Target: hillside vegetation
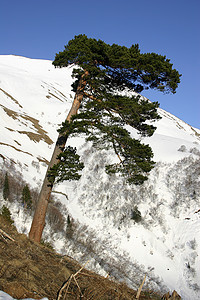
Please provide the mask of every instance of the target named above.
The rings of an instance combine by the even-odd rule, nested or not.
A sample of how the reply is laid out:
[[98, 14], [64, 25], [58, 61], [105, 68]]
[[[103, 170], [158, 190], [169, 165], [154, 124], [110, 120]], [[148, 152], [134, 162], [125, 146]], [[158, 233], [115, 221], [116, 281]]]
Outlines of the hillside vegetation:
[[[36, 299], [46, 297], [50, 300], [58, 299], [59, 290], [68, 279], [72, 278], [68, 288], [64, 288], [62, 295], [60, 292], [60, 299], [100, 299], [104, 300], [109, 299], [135, 299], [137, 292], [129, 288], [124, 284], [119, 284], [89, 271], [84, 268], [69, 256], [63, 256], [56, 253], [51, 249], [44, 245], [33, 243], [23, 234], [19, 234], [16, 230], [14, 226], [9, 223], [4, 217], [0, 216], [0, 289], [9, 294], [16, 299], [20, 299], [30, 297]], [[142, 292], [139, 299], [161, 299], [161, 296], [152, 292]], [[78, 273], [73, 279], [70, 275]]]

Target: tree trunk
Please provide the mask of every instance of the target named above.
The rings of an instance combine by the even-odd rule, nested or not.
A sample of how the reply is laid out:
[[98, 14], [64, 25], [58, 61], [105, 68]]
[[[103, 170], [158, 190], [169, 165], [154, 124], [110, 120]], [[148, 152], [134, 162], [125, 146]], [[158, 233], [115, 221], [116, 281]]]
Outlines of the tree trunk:
[[[53, 184], [48, 181], [48, 172], [53, 166], [59, 162], [57, 158], [59, 154], [63, 152], [68, 137], [61, 134], [59, 134], [54, 150], [53, 154], [46, 173], [40, 193], [38, 201], [34, 215], [31, 227], [29, 234], [29, 238], [34, 241], [39, 243], [41, 239], [43, 230], [45, 225], [45, 218], [47, 209], [53, 186]], [[71, 116], [76, 115], [80, 106], [81, 102], [83, 98], [83, 92], [86, 85], [86, 78], [89, 72], [85, 71], [85, 73], [81, 76], [74, 99], [72, 106], [67, 116], [66, 120], [70, 122]]]

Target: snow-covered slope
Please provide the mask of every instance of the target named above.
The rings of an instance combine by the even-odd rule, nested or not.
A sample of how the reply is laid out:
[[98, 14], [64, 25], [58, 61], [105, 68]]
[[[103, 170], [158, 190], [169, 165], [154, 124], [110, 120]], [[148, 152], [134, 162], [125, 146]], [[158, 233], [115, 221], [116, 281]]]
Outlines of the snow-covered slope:
[[[15, 162], [19, 161], [24, 169], [32, 163], [45, 162], [49, 160], [51, 156], [52, 144], [56, 140], [58, 124], [62, 122], [70, 106], [73, 96], [71, 92], [71, 70], [62, 69], [58, 70], [53, 67], [51, 61], [37, 60], [14, 56], [0, 56], [0, 113], [1, 119], [0, 126], [0, 139], [1, 155], [6, 158], [13, 158]], [[38, 172], [27, 171], [25, 176], [29, 182], [36, 176], [40, 181], [45, 171], [42, 167], [42, 176], [38, 176]]]
[[[164, 291], [170, 289], [174, 289], [185, 299], [200, 299], [200, 293], [200, 228], [200, 189], [199, 185], [200, 171], [200, 130], [194, 128], [167, 112], [159, 109], [162, 119], [156, 123], [157, 129], [152, 138], [144, 138], [144, 142], [150, 144], [154, 153], [154, 159], [157, 163], [150, 175], [149, 179], [142, 187], [128, 186], [120, 177], [114, 176], [110, 177], [104, 173], [104, 166], [109, 160], [113, 159], [114, 153], [106, 151], [97, 152], [84, 142], [84, 138], [73, 139], [69, 142], [78, 146], [78, 151], [85, 163], [83, 174], [79, 182], [67, 182], [54, 188], [68, 195], [68, 200], [64, 197], [59, 199], [66, 205], [71, 216], [81, 224], [81, 233], [77, 238], [80, 244], [90, 244], [90, 249], [85, 246], [81, 249], [66, 241], [55, 241], [55, 245], [61, 252], [69, 254], [80, 260], [88, 256], [91, 262], [91, 266], [99, 270], [103, 270], [119, 280], [124, 280], [131, 286], [136, 288], [145, 275], [147, 275], [146, 286]], [[0, 164], [6, 169], [6, 163], [12, 161], [15, 165], [15, 169], [21, 173], [26, 181], [34, 187], [40, 186], [57, 137], [57, 129], [65, 117], [73, 99], [73, 94], [71, 90], [71, 68], [54, 69], [50, 61], [39, 60], [13, 56], [0, 56]], [[135, 222], [133, 218], [136, 207], [141, 213], [142, 218], [140, 222]]]

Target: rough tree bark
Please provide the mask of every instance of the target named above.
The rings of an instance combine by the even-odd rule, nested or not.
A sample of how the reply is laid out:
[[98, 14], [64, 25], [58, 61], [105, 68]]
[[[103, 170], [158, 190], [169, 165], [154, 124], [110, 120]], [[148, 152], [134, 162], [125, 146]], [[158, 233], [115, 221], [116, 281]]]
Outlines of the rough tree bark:
[[[45, 218], [47, 209], [53, 186], [53, 184], [48, 181], [48, 172], [53, 165], [58, 163], [59, 161], [57, 158], [60, 153], [64, 150], [66, 142], [68, 137], [61, 134], [59, 134], [50, 163], [49, 163], [48, 167], [43, 183], [39, 196], [31, 227], [29, 234], [29, 238], [34, 241], [39, 243], [41, 240], [42, 234], [45, 224]], [[85, 88], [86, 84], [86, 79], [88, 72], [86, 71], [80, 78], [76, 93], [74, 99], [72, 106], [67, 116], [66, 120], [70, 122], [72, 116], [77, 114], [79, 108], [83, 97], [83, 92]]]

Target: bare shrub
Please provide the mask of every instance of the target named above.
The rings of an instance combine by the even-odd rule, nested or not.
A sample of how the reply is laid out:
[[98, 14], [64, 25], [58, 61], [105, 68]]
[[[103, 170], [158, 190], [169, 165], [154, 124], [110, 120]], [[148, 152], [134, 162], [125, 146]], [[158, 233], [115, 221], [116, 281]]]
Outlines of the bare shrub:
[[186, 152], [187, 150], [185, 145], [181, 145], [181, 147], [177, 150], [180, 152]]
[[62, 232], [64, 229], [65, 224], [65, 220], [61, 212], [60, 211], [54, 204], [50, 203], [48, 207], [47, 212], [46, 219], [49, 224], [50, 224], [52, 230], [56, 232]]
[[195, 238], [192, 240], [191, 240], [187, 243], [189, 247], [193, 250], [195, 250], [197, 246], [197, 243]]
[[200, 156], [200, 151], [195, 147], [190, 149], [190, 153], [194, 154], [198, 156]]

